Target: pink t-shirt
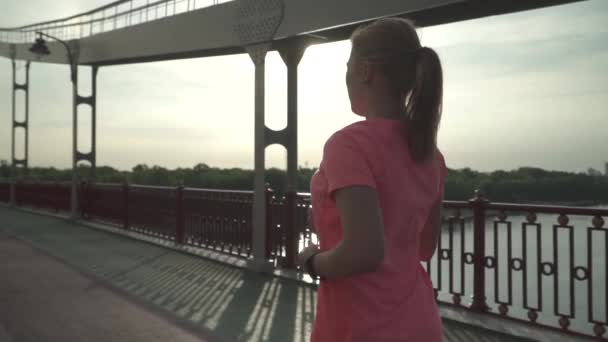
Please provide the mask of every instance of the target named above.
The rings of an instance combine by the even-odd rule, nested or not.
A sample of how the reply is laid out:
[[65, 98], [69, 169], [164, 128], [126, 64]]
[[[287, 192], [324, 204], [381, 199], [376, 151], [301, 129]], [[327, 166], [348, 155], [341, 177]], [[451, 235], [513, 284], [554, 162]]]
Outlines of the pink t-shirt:
[[344, 278], [322, 280], [319, 288], [317, 311], [311, 341], [316, 342], [381, 342], [414, 341], [434, 342], [442, 340], [441, 322], [430, 280], [420, 263], [419, 255], [420, 233], [425, 225], [433, 204], [443, 196], [443, 188], [446, 169], [442, 155], [438, 152], [433, 162], [417, 163], [411, 159], [404, 133], [404, 124], [396, 120], [371, 118], [348, 126], [337, 132], [326, 142], [320, 167], [311, 180], [311, 187], [314, 225], [319, 236], [321, 250], [326, 251], [336, 246], [342, 240], [342, 230], [338, 211], [332, 194], [335, 190], [354, 185], [365, 185], [377, 190], [383, 217], [385, 242], [385, 257], [379, 269], [375, 272]]

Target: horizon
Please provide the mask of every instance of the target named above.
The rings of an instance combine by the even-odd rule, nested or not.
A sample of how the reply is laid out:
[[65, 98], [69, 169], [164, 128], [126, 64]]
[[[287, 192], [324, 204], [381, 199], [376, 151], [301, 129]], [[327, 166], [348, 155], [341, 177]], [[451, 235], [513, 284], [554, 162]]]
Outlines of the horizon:
[[[608, 32], [608, 1], [591, 0], [585, 2], [419, 29], [423, 44], [435, 48], [441, 57], [445, 72], [444, 109], [438, 143], [451, 169], [469, 168], [483, 172], [495, 170], [515, 170], [524, 166], [579, 173], [591, 168], [603, 171], [608, 157], [608, 117], [604, 112], [608, 105], [608, 87], [604, 70], [608, 70], [608, 42], [604, 38]], [[200, 159], [221, 168], [253, 169], [253, 65], [245, 54], [101, 68], [98, 77], [98, 164], [110, 166], [118, 170], [130, 170], [141, 160], [170, 169], [185, 165], [192, 168]], [[323, 144], [334, 131], [360, 119], [351, 113], [343, 81], [350, 45], [347, 41], [310, 47], [300, 65], [298, 164], [316, 167], [320, 161]], [[30, 167], [70, 168], [71, 163], [71, 88], [67, 66], [33, 63], [30, 72]], [[11, 2], [0, 15], [1, 26], [13, 26], [61, 17], [106, 4], [106, 0], [61, 0], [54, 3]], [[277, 53], [268, 54], [266, 70], [266, 124], [273, 129], [281, 129], [286, 123], [286, 70]], [[10, 161], [10, 60], [3, 59], [0, 67], [0, 97], [0, 160]], [[285, 169], [285, 149], [273, 145], [266, 149], [266, 167]], [[89, 93], [90, 68], [80, 67], [81, 89]], [[82, 106], [80, 113], [83, 118], [89, 111]], [[82, 120], [80, 127], [87, 127], [89, 120]]]

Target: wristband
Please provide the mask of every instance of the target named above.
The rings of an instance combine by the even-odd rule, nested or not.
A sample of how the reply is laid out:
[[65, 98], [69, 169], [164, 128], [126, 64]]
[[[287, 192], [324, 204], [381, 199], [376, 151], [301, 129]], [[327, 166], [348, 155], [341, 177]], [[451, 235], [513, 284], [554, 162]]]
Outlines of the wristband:
[[318, 279], [320, 278], [316, 273], [314, 270], [314, 257], [321, 252], [317, 252], [309, 257], [306, 261], [305, 266], [306, 266], [306, 270], [310, 277], [314, 279]]

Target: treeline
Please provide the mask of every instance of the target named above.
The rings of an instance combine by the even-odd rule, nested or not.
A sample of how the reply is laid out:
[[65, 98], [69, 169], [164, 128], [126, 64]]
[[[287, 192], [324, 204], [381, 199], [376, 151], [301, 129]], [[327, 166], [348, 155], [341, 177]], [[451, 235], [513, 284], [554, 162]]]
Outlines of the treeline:
[[[472, 197], [475, 190], [479, 189], [485, 196], [493, 201], [537, 203], [554, 203], [586, 205], [608, 203], [608, 177], [556, 171], [549, 171], [537, 168], [524, 167], [511, 171], [478, 172], [467, 168], [458, 170], [450, 169], [446, 181], [446, 200], [466, 200]], [[97, 167], [95, 181], [103, 183], [121, 183], [125, 181], [136, 184], [166, 186], [176, 186], [181, 183], [188, 187], [240, 190], [252, 189], [254, 174], [252, 170], [236, 168], [225, 169], [213, 167], [201, 163], [191, 168], [179, 168], [171, 170], [160, 166], [137, 165], [130, 171], [120, 171], [108, 166]], [[72, 177], [71, 169], [61, 170], [54, 168], [42, 168], [36, 167], [30, 169], [27, 175], [18, 173], [17, 177], [31, 181], [45, 181], [58, 182], [71, 181]], [[266, 171], [266, 180], [276, 192], [282, 193], [286, 173], [282, 170], [272, 168]], [[299, 168], [297, 181], [298, 191], [308, 192], [310, 179], [316, 170], [311, 168]], [[7, 162], [0, 162], [0, 177], [5, 181], [11, 178], [11, 170]], [[82, 165], [77, 171], [81, 179], [90, 179], [90, 169]]]
[[494, 201], [521, 203], [545, 203], [583, 205], [604, 204], [608, 203], [608, 176], [591, 176], [586, 174], [557, 171], [548, 171], [543, 169], [530, 167], [523, 167], [512, 171], [500, 170], [488, 173], [475, 171], [468, 168], [457, 170], [449, 170], [446, 182], [446, 199], [460, 200], [468, 198], [474, 189], [479, 189], [484, 196]]

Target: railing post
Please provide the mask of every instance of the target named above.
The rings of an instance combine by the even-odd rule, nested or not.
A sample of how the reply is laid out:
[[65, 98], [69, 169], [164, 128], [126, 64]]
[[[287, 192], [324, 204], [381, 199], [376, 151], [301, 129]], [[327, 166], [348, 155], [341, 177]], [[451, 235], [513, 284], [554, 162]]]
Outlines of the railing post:
[[470, 307], [472, 310], [480, 312], [485, 312], [489, 310], [486, 300], [485, 277], [485, 216], [486, 208], [489, 202], [487, 199], [483, 198], [479, 190], [475, 190], [475, 197], [469, 200], [469, 203], [473, 211], [473, 226], [474, 237], [473, 256], [474, 266], [473, 295]]
[[123, 198], [123, 229], [128, 230], [129, 228], [129, 185], [127, 181], [124, 181], [122, 188]]
[[177, 188], [176, 191], [176, 242], [180, 244], [184, 244], [184, 222], [183, 193], [184, 187], [182, 183], [180, 183]]
[[266, 183], [265, 200], [266, 198], [266, 225], [265, 230], [266, 240], [266, 244], [265, 256], [266, 260], [270, 259], [272, 251], [273, 245], [273, 240], [272, 238], [274, 229], [273, 228], [273, 223], [272, 204], [273, 200], [274, 192], [270, 186], [270, 184]]
[[15, 207], [16, 205], [16, 181], [15, 179], [11, 179], [10, 186], [10, 205], [11, 207]]
[[299, 232], [297, 229], [297, 192], [291, 191], [286, 193], [286, 227], [282, 227], [286, 235], [286, 256], [287, 260], [286, 267], [291, 268], [295, 267], [298, 252]]

